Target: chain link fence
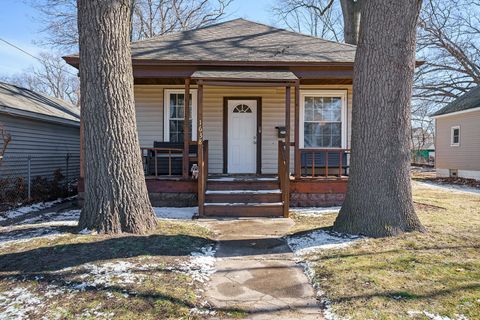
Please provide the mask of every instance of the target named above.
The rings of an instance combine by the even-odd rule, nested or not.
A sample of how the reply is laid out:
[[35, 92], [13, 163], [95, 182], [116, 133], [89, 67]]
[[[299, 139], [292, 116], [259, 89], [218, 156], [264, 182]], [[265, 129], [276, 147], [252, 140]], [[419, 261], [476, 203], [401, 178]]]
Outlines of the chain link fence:
[[23, 203], [45, 201], [68, 196], [75, 193], [80, 173], [80, 155], [77, 153], [65, 153], [63, 154], [47, 155], [31, 154], [8, 156], [7, 154], [0, 162], [0, 211], [8, 210]]

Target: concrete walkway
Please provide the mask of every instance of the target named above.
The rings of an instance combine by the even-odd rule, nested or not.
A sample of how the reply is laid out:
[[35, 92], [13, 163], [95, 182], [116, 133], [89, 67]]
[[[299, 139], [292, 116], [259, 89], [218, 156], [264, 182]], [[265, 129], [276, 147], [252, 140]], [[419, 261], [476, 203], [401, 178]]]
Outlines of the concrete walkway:
[[212, 307], [219, 309], [239, 309], [249, 313], [248, 319], [323, 319], [322, 312], [315, 297], [315, 292], [304, 273], [302, 267], [295, 263], [292, 253], [286, 243], [282, 238], [293, 224], [291, 219], [239, 219], [237, 220], [200, 220], [200, 223], [206, 226], [216, 233], [219, 244], [216, 255], [217, 259], [216, 266], [217, 272], [212, 275], [209, 286], [206, 291], [206, 296]]

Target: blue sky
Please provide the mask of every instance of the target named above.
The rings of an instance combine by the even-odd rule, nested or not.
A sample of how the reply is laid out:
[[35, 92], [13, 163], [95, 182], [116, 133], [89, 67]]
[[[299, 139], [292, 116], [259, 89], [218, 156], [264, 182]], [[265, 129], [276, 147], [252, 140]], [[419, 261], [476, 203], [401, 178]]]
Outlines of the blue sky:
[[[39, 31], [40, 27], [36, 16], [36, 12], [29, 6], [25, 0], [0, 0], [0, 37], [18, 46], [34, 55], [38, 55], [39, 52], [48, 51], [48, 48], [37, 45], [35, 41], [41, 39], [42, 35]], [[234, 0], [228, 10], [227, 20], [241, 17], [269, 24], [273, 22], [270, 12], [271, 5], [276, 0]], [[35, 59], [15, 49], [0, 41], [0, 74], [12, 74], [17, 73], [37, 63]]]

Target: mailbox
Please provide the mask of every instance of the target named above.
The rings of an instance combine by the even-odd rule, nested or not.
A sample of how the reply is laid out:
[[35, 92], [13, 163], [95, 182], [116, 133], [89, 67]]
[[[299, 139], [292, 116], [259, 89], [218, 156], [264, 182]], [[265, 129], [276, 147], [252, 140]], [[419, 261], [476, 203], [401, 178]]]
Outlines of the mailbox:
[[286, 134], [286, 127], [284, 126], [279, 126], [275, 127], [277, 130], [277, 136], [280, 140], [280, 138], [285, 138]]

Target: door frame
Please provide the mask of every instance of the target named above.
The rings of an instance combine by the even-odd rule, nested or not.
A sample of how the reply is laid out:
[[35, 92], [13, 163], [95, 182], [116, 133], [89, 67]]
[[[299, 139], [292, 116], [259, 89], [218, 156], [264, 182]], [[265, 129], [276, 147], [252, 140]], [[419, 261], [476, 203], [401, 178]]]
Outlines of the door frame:
[[256, 132], [257, 136], [256, 153], [256, 174], [261, 174], [262, 163], [261, 159], [262, 159], [262, 98], [257, 96], [258, 97], [246, 96], [224, 96], [223, 99], [223, 173], [226, 174], [228, 173], [228, 121], [229, 117], [228, 108], [228, 102], [232, 100], [255, 100], [257, 104], [257, 112], [256, 116], [257, 128]]

